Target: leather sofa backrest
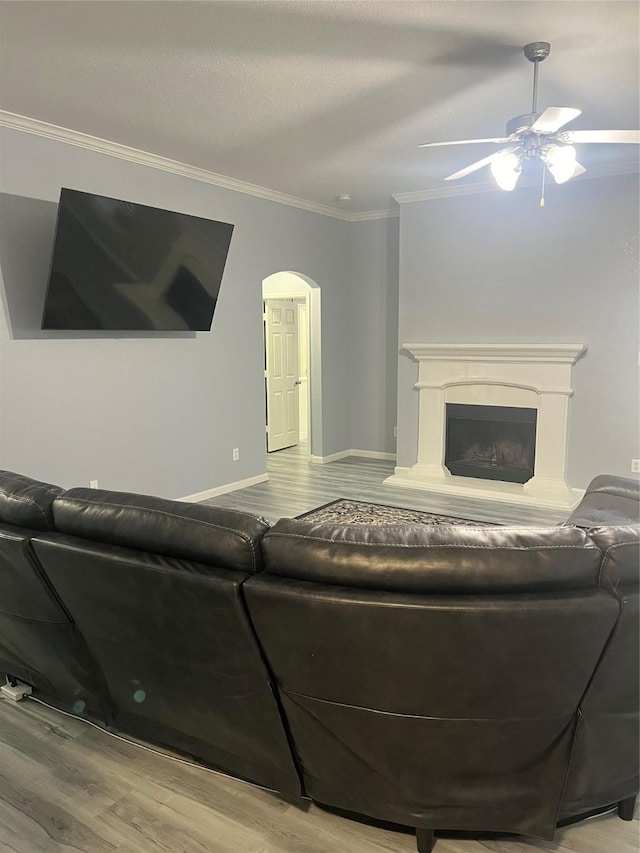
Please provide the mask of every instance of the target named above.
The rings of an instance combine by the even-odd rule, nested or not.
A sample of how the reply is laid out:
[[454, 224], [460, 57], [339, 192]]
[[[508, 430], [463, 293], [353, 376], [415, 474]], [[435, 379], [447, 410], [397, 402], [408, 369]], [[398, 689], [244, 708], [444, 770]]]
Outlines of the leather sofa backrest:
[[205, 563], [248, 573], [261, 570], [260, 540], [269, 526], [266, 521], [246, 513], [198, 504], [186, 503], [137, 494], [74, 487], [54, 502], [53, 511], [56, 529], [60, 532], [93, 540]]
[[77, 634], [68, 613], [45, 576], [33, 552], [32, 537], [42, 531], [52, 530], [53, 522], [52, 503], [63, 489], [8, 471], [0, 471], [0, 673], [18, 678], [79, 713], [87, 709], [104, 718], [106, 696], [100, 674], [83, 641]]
[[241, 585], [260, 565], [259, 546], [268, 523], [244, 513], [129, 494], [75, 488], [58, 499], [53, 508], [58, 532], [34, 538], [33, 549], [104, 673], [114, 706], [116, 728], [195, 756], [224, 771], [292, 795], [299, 793], [299, 782], [267, 671], [243, 604]]
[[581, 501], [564, 524], [587, 528], [602, 525], [613, 525], [638, 524], [640, 520], [640, 481], [607, 474], [598, 476], [591, 481]]
[[638, 756], [640, 752], [638, 702], [640, 694], [639, 615], [640, 525], [590, 528], [589, 537], [603, 552], [600, 580], [601, 587], [618, 602], [620, 614], [614, 631], [581, 703], [581, 715], [563, 799], [562, 816], [569, 816], [587, 812], [605, 803], [614, 803], [624, 799], [638, 790]]
[[596, 586], [601, 557], [600, 551], [581, 529], [552, 527], [473, 527], [437, 525], [371, 526], [362, 525], [316, 524], [294, 519], [284, 519], [277, 522], [265, 537], [263, 544], [267, 571], [271, 574], [345, 586], [402, 592], [429, 593], [490, 594], [578, 589]]
[[400, 823], [464, 830], [495, 829], [551, 837], [569, 762], [579, 704], [619, 616], [618, 602], [596, 584], [602, 554], [580, 529], [426, 527], [383, 528], [313, 525], [303, 521], [279, 521], [264, 538], [265, 571], [248, 579], [243, 589], [253, 623], [278, 686], [308, 792], [316, 801]]

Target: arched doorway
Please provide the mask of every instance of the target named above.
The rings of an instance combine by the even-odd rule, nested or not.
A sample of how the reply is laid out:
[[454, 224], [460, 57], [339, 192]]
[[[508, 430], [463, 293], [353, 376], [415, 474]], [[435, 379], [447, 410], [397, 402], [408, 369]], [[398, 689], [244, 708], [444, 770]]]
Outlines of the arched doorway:
[[[297, 379], [298, 411], [299, 421], [302, 426], [300, 435], [307, 444], [311, 459], [322, 457], [322, 387], [321, 364], [321, 290], [317, 283], [303, 274], [292, 271], [281, 271], [273, 274], [264, 279], [262, 283], [263, 303], [266, 309], [271, 300], [288, 300], [294, 310], [299, 331], [298, 340], [299, 364], [302, 368]], [[265, 394], [268, 380], [265, 372]]]

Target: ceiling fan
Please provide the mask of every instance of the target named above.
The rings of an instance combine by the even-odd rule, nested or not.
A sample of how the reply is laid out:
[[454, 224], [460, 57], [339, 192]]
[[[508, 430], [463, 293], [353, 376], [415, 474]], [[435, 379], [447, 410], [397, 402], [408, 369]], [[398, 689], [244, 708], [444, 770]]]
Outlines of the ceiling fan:
[[576, 151], [572, 143], [619, 143], [640, 144], [640, 130], [588, 130], [566, 131], [561, 129], [582, 113], [576, 108], [551, 106], [537, 113], [538, 65], [550, 54], [551, 45], [546, 42], [533, 42], [524, 47], [524, 55], [534, 66], [532, 107], [530, 113], [517, 116], [507, 121], [505, 137], [426, 143], [418, 147], [429, 147], [481, 143], [507, 144], [508, 146], [446, 177], [445, 180], [458, 180], [489, 164], [494, 178], [500, 188], [509, 191], [514, 189], [520, 176], [524, 161], [539, 159], [549, 171], [557, 183], [563, 183], [585, 172], [585, 168], [576, 160]]

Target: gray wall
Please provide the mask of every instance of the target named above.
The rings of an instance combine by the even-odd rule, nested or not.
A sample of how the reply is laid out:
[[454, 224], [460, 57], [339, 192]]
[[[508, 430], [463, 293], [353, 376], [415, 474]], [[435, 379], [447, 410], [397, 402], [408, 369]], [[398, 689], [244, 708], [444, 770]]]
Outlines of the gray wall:
[[[261, 281], [278, 270], [293, 270], [311, 277], [322, 289], [323, 351], [323, 455], [350, 447], [349, 377], [343, 366], [349, 362], [348, 225], [344, 222], [228, 190], [163, 171], [32, 135], [2, 128], [1, 192], [18, 198], [4, 199], [0, 238], [3, 305], [0, 346], [0, 466], [69, 487], [98, 479], [101, 487], [179, 497], [258, 475], [266, 471], [264, 418]], [[87, 191], [230, 222], [236, 226], [211, 333], [152, 336], [91, 336], [40, 332], [39, 323], [60, 186]], [[240, 461], [232, 462], [232, 447], [240, 448]], [[22, 228], [5, 213], [13, 210]]]
[[[322, 289], [323, 384], [322, 456], [352, 448], [393, 452], [397, 371], [398, 465], [415, 462], [417, 421], [416, 364], [397, 347], [406, 341], [585, 341], [590, 349], [575, 367], [570, 429], [569, 480], [580, 487], [603, 470], [628, 476], [630, 459], [638, 455], [638, 180], [628, 175], [548, 188], [546, 209], [538, 208], [538, 190], [524, 189], [403, 205], [400, 219], [347, 223], [29, 134], [3, 129], [0, 191], [12, 197], [0, 199], [0, 266], [3, 302], [0, 320], [0, 465], [69, 487], [98, 479], [101, 486], [178, 497], [242, 480], [265, 472], [261, 281], [273, 272], [290, 269], [311, 277]], [[212, 333], [108, 337], [40, 332], [39, 325], [57, 202], [61, 185], [236, 223]], [[240, 447], [240, 462], [231, 462], [231, 448]]]
[[[638, 175], [579, 180], [562, 186], [548, 186], [544, 210], [539, 207], [539, 189], [521, 188], [512, 193], [495, 192], [403, 205], [401, 211], [399, 325], [400, 344], [410, 342], [584, 342], [590, 347], [573, 369], [574, 396], [570, 405], [568, 480], [573, 487], [584, 487], [595, 474], [606, 472], [630, 477], [630, 459], [639, 457], [639, 358]], [[399, 357], [399, 430], [398, 465], [409, 466], [416, 462], [417, 392], [413, 389], [418, 367], [406, 353]]]
[[397, 388], [398, 316], [398, 255], [399, 219], [393, 218], [350, 223], [350, 310], [349, 335], [351, 348], [350, 371], [351, 403], [351, 448], [355, 449], [395, 453], [396, 442], [393, 432], [396, 422]]

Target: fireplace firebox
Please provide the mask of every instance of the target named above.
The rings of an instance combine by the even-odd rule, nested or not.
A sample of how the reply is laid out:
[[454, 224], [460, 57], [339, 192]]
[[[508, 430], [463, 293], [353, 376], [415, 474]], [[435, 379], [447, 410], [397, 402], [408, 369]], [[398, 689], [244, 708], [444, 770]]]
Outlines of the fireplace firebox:
[[446, 412], [445, 465], [453, 475], [483, 479], [498, 480], [523, 484], [534, 476], [537, 410], [532, 408], [497, 406], [452, 404], [447, 403]]

